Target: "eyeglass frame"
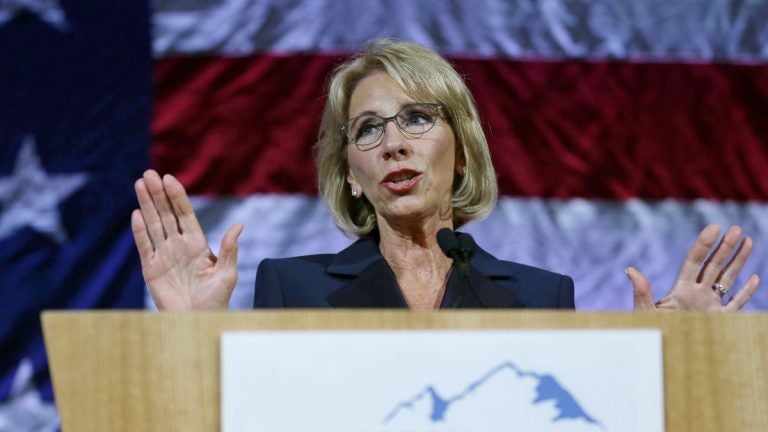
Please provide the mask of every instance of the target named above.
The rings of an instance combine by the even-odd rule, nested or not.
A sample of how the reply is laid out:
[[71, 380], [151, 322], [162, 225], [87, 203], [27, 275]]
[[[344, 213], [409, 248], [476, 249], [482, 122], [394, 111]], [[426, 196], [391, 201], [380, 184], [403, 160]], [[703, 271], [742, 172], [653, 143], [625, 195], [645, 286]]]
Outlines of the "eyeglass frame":
[[[440, 110], [444, 109], [446, 105], [439, 103], [419, 102], [415, 102], [404, 105], [394, 116], [385, 117], [375, 114], [362, 114], [349, 119], [343, 123], [340, 129], [347, 140], [361, 150], [367, 150], [372, 149], [378, 146], [377, 142], [383, 137], [386, 126], [390, 121], [394, 121], [397, 128], [400, 132], [410, 137], [420, 137], [433, 129], [437, 123], [437, 120], [440, 116]], [[398, 116], [409, 107], [416, 105], [425, 105], [430, 106], [435, 109], [435, 120], [429, 129], [416, 133], [412, 133], [405, 130], [403, 128], [397, 120]], [[382, 120], [380, 135], [374, 141], [369, 144], [364, 145], [360, 145], [347, 134], [348, 130], [348, 125], [359, 118], [365, 116], [377, 117]]]

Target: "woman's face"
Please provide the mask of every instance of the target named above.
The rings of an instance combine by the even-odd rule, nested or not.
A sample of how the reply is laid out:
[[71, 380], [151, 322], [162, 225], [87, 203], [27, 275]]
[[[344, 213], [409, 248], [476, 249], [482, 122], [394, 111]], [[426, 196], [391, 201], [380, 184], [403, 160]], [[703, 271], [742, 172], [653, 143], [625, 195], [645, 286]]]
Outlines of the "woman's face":
[[[450, 226], [452, 219], [452, 208], [451, 203], [454, 174], [457, 169], [455, 137], [449, 124], [440, 116], [434, 127], [421, 136], [409, 136], [403, 133], [393, 121], [386, 123], [382, 137], [368, 148], [362, 150], [352, 143], [347, 146], [349, 166], [347, 179], [351, 186], [358, 191], [358, 199], [362, 198], [360, 191], [369, 200], [375, 209], [379, 223], [398, 224], [418, 224], [436, 223], [441, 226]], [[419, 102], [436, 102], [432, 101], [417, 101], [407, 95], [391, 76], [384, 72], [377, 72], [361, 80], [351, 95], [348, 115], [351, 119], [364, 113], [387, 117], [394, 116], [407, 105]]]

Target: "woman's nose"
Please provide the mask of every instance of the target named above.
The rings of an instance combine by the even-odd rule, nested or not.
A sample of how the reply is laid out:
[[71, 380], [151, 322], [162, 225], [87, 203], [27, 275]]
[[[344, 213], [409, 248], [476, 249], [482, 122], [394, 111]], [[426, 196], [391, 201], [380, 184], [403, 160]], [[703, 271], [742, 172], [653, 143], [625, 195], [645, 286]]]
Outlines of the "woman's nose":
[[382, 138], [382, 155], [385, 160], [393, 159], [400, 160], [409, 157], [411, 154], [410, 142], [399, 128], [395, 121], [386, 122]]

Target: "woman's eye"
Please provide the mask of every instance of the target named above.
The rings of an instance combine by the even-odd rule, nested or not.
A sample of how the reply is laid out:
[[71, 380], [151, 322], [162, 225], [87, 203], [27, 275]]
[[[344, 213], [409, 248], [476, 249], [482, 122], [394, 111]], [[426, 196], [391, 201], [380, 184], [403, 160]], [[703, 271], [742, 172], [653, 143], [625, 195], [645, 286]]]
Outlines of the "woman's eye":
[[408, 119], [409, 124], [419, 125], [431, 122], [431, 117], [427, 114], [419, 112], [414, 112], [409, 114]]
[[359, 138], [367, 135], [374, 134], [376, 131], [377, 127], [373, 124], [367, 123], [369, 124], [364, 124], [359, 127], [357, 131], [356, 138]]

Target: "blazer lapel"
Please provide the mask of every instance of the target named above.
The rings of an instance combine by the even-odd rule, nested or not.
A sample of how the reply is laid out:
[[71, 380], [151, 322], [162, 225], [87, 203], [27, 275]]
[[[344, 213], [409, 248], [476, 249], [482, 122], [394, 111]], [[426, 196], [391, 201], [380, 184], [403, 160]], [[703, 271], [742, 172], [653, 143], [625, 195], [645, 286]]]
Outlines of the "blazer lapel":
[[399, 288], [394, 274], [384, 258], [380, 257], [361, 272], [358, 276], [342, 287], [332, 293], [326, 298], [332, 307], [345, 308], [406, 308], [407, 304]]
[[394, 274], [384, 258], [380, 253], [378, 246], [378, 240], [374, 235], [359, 240], [340, 252], [328, 267], [327, 272], [336, 276], [350, 279], [350, 281], [326, 297], [329, 304], [336, 308], [405, 308], [407, 305], [399, 288]]
[[463, 308], [524, 308], [525, 306], [515, 295], [513, 291], [499, 285], [496, 281], [508, 281], [512, 283], [517, 282], [517, 277], [504, 262], [499, 260], [478, 246], [471, 261], [469, 278], [471, 289], [459, 276], [455, 270], [449, 279], [444, 298], [440, 308], [458, 307]]

